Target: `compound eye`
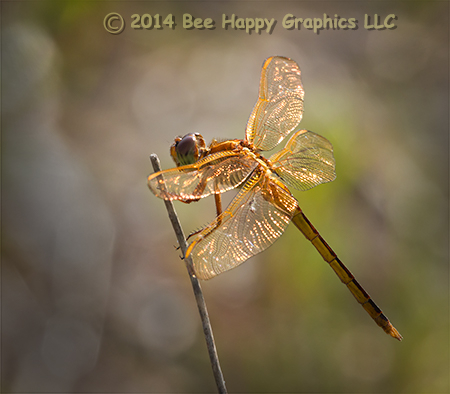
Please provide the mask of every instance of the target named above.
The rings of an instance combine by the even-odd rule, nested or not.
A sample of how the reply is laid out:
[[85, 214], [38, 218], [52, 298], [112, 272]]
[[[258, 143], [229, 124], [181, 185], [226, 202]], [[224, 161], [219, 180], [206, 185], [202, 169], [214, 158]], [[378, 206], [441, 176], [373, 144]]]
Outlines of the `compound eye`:
[[200, 150], [204, 151], [205, 145], [203, 138], [199, 135], [190, 133], [186, 135], [182, 138], [177, 137], [174, 143], [171, 148], [171, 155], [177, 166], [184, 165], [193, 164], [199, 159], [200, 155]]
[[184, 157], [194, 155], [196, 150], [197, 150], [196, 143], [196, 139], [194, 135], [190, 134], [188, 134], [181, 139], [176, 146], [177, 154]]

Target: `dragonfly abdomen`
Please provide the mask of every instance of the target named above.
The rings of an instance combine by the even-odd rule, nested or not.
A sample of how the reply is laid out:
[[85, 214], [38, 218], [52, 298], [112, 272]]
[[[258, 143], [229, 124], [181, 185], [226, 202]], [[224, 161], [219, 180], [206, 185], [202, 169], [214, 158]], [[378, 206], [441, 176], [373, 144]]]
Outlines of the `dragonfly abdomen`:
[[335, 253], [303, 213], [299, 207], [298, 212], [294, 214], [292, 221], [296, 226], [314, 246], [323, 258], [331, 267], [337, 275], [350, 291], [356, 299], [369, 314], [376, 323], [387, 333], [398, 340], [403, 339], [400, 334], [390, 322], [388, 318], [383, 314], [381, 310], [370, 297], [348, 269], [340, 260]]

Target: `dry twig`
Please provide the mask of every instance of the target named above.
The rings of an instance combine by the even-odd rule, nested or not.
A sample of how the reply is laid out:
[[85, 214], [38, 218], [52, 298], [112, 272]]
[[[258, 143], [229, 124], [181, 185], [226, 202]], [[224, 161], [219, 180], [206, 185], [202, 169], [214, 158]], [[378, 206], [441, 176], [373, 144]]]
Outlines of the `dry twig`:
[[[189, 275], [200, 315], [211, 364], [216, 383], [219, 393], [228, 393], [225, 384], [219, 361], [214, 339], [205, 301], [203, 295], [199, 281], [195, 275], [193, 268], [192, 260], [190, 257], [184, 259]], [[187, 248], [186, 240], [178, 218], [171, 200], [164, 200], [170, 219], [183, 255], [185, 255]], [[161, 171], [159, 159], [156, 154], [151, 154], [150, 159], [155, 172]]]

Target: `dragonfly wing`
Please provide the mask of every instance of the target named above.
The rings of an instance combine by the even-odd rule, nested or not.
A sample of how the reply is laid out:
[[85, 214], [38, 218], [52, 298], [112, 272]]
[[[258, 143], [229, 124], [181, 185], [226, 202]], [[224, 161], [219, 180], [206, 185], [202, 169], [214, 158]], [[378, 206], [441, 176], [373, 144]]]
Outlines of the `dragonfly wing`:
[[273, 168], [276, 172], [286, 184], [300, 190], [307, 190], [322, 183], [333, 181], [336, 177], [335, 170], [335, 162], [333, 154], [333, 148], [330, 142], [322, 136], [306, 130], [300, 130], [293, 135], [286, 145], [286, 147], [279, 152], [271, 156], [269, 160], [273, 163]]
[[225, 151], [210, 155], [199, 161], [193, 164], [182, 166], [152, 174], [148, 178], [148, 185], [151, 191], [158, 197], [168, 200], [180, 200], [185, 202], [194, 201], [214, 193], [221, 193], [234, 188], [240, 185], [257, 165], [256, 161], [242, 153], [238, 153], [230, 151]]
[[270, 150], [285, 138], [290, 132], [294, 130], [302, 119], [304, 91], [301, 80], [301, 72], [296, 62], [288, 58], [282, 57], [270, 57], [265, 62], [262, 68], [258, 100], [254, 107], [247, 124], [246, 131], [246, 139], [254, 144], [258, 150]]
[[213, 222], [200, 233], [189, 246], [186, 255], [193, 258], [194, 270], [198, 278], [205, 280], [236, 267], [251, 257], [261, 252], [267, 248], [281, 236], [291, 220], [298, 205], [294, 197], [284, 188], [279, 186], [263, 173], [256, 171], [245, 184], [226, 210]]

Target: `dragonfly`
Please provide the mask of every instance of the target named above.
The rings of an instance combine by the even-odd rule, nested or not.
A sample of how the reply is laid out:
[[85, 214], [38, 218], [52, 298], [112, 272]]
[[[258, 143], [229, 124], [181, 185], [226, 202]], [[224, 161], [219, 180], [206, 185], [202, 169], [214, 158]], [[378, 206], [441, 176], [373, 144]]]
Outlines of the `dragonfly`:
[[[265, 60], [262, 67], [259, 89], [259, 96], [247, 123], [244, 139], [213, 140], [208, 147], [199, 132], [177, 137], [169, 150], [177, 167], [152, 174], [148, 177], [148, 186], [155, 195], [163, 199], [191, 203], [211, 195], [215, 197], [217, 215], [214, 221], [196, 233], [191, 234], [192, 238], [184, 257], [191, 257], [196, 278], [207, 280], [236, 267], [273, 244], [283, 233], [291, 221], [312, 244], [374, 321], [387, 333], [398, 340], [403, 339], [400, 334], [310, 222], [287, 186], [303, 191], [335, 179], [335, 163], [332, 144], [325, 138], [309, 130], [297, 130], [291, 137], [284, 148], [267, 159], [260, 152], [271, 150], [296, 129], [302, 118], [304, 97], [300, 68], [294, 60], [279, 56], [273, 56]], [[239, 191], [226, 209], [222, 211], [221, 194], [237, 187]]]

